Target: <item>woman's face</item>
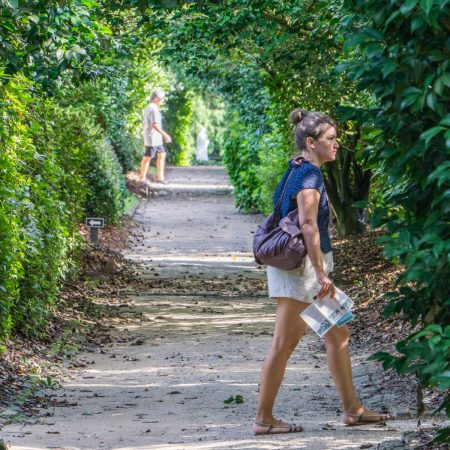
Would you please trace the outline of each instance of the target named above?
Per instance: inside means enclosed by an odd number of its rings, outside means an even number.
[[[336,155],[339,147],[339,143],[337,141],[337,130],[332,126],[331,126],[323,132],[318,138],[314,140],[314,144],[312,145],[314,152],[321,163],[333,161],[336,159]]]

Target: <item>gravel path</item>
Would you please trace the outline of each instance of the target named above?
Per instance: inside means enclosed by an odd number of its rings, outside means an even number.
[[[127,325],[116,324],[112,332],[118,339],[97,353],[87,353],[79,356],[90,362],[86,367],[73,370],[56,393],[60,406],[53,408],[50,417],[41,416],[29,423],[6,426],[1,435],[15,450],[62,449],[345,449],[374,448],[383,441],[401,438],[402,432],[416,429],[416,420],[391,421],[387,426],[380,425],[346,428],[339,423],[339,404],[328,372],[323,344],[314,334],[308,333],[291,359],[277,403],[277,413],[281,418],[303,424],[307,431],[296,435],[254,437],[250,430],[255,411],[260,367],[270,342],[274,316],[274,305],[266,296],[265,271],[254,264],[250,253],[252,233],[261,216],[242,214],[235,209],[228,179],[221,167],[173,168],[168,173],[169,185],[155,187],[158,195],[140,204],[135,215],[136,228],[124,256],[136,265],[136,279],[140,281],[141,290],[123,287],[122,296],[129,306],[122,312],[129,320]],[[383,371],[367,359],[370,349],[368,344],[353,351],[355,382],[362,399],[367,405],[376,408],[386,407],[393,411],[407,409],[402,395],[391,395],[382,389]],[[244,403],[236,403],[236,396],[241,396]]]

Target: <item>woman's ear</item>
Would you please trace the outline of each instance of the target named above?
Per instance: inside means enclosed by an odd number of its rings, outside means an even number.
[[[315,146],[315,142],[314,138],[310,137],[307,137],[306,142],[308,149],[309,147],[314,148]]]

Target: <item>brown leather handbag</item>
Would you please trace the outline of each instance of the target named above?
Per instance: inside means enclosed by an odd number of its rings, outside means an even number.
[[[281,202],[287,185],[294,171],[298,169],[303,162],[303,158],[298,158],[294,161],[295,167],[291,171],[285,182],[280,196],[272,214],[268,217],[258,226],[254,236],[253,245],[253,249],[255,260],[258,264],[264,264],[286,270],[291,270],[301,266],[307,253],[307,251],[299,224],[298,209],[293,210],[280,220],[280,212]]]

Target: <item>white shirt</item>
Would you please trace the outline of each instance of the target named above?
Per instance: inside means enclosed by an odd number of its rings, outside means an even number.
[[[161,115],[160,111],[158,107],[155,103],[151,102],[144,110],[143,117],[143,128],[144,146],[158,146],[163,145],[163,141],[162,134],[153,128],[153,124],[156,123],[162,129],[162,122]]]

